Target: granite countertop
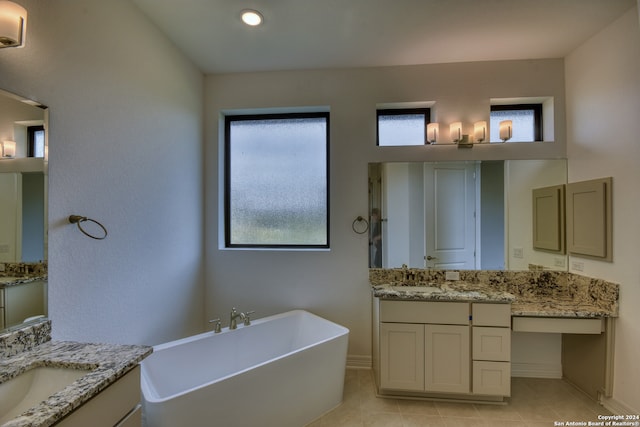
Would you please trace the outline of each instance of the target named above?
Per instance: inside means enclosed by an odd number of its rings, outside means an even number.
[[[6,288],[6,287],[24,284],[37,281],[46,281],[48,276],[25,276],[21,277],[15,276],[0,276],[0,289]]]
[[[93,344],[59,341],[49,341],[17,355],[0,360],[0,384],[32,368],[41,367],[56,367],[82,369],[91,371],[70,385],[19,416],[5,423],[1,427],[46,427],[52,425],[115,382],[133,368],[153,351],[152,347],[133,345]]]
[[[571,299],[560,299],[556,298],[552,300],[541,298],[534,299],[520,298],[516,298],[516,301],[512,305],[512,316],[541,317],[555,317],[586,318],[617,317],[617,313],[603,308],[596,305],[578,301]]]
[[[511,303],[512,316],[587,318],[618,317],[619,285],[605,280],[585,277],[566,272],[535,271],[517,272],[492,270],[460,271],[460,281],[449,281],[445,279],[446,273],[438,270],[410,269],[405,267],[400,269],[370,269],[370,281],[374,296],[384,299],[438,301],[458,301]]]
[[[380,284],[372,286],[375,297],[386,299],[414,300],[437,301],[457,301],[507,303],[511,303],[515,301],[515,296],[509,293],[492,289],[490,287],[477,284],[471,284],[463,282],[446,282],[442,283],[431,283],[423,285],[413,286],[394,284]]]

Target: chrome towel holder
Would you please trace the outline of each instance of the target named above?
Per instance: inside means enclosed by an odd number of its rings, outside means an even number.
[[[78,215],[70,215],[68,219],[69,223],[76,224],[78,228],[82,233],[91,238],[98,240],[102,240],[106,238],[108,233],[106,228],[99,222],[93,219]],[[92,222],[98,226],[102,229],[104,234],[101,236],[96,236],[89,233],[83,229],[81,223],[83,222]]]

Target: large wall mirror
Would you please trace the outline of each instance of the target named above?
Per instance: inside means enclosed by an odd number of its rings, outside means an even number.
[[[47,259],[48,153],[47,128],[48,113],[46,107],[38,103],[0,89],[0,290],[2,294],[0,300],[0,331],[19,326],[31,318],[47,314],[46,263]],[[16,285],[16,279],[26,278],[40,277],[44,278],[27,284]]]
[[[567,269],[567,256],[562,253],[541,251],[533,249],[532,189],[567,183],[567,159],[547,160],[518,160],[443,162],[393,162],[369,164],[370,262],[372,268],[396,268],[405,265],[415,268],[470,270],[475,269],[490,270]]]

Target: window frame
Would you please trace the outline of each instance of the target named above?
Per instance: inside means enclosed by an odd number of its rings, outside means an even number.
[[[35,134],[39,132],[44,132],[44,125],[36,125],[32,126],[27,126],[27,157],[35,157]]]
[[[543,105],[536,103],[531,103],[529,104],[515,104],[495,105],[491,105],[490,110],[491,112],[496,111],[512,111],[533,110],[534,114],[534,141],[520,141],[523,142],[539,142],[543,141],[543,132],[542,111]]]
[[[430,122],[431,124],[431,109],[428,107],[421,107],[417,108],[382,108],[376,110],[376,146],[381,147],[400,147],[419,146],[417,145],[380,145],[379,121],[381,116],[405,115],[414,114],[420,114],[424,115],[423,144],[421,145],[429,145],[427,138],[427,127]]]
[[[295,250],[316,249],[321,250],[330,248],[330,132],[330,112],[326,111],[311,112],[269,113],[247,114],[228,114],[224,116],[224,249],[270,249]],[[326,194],[326,244],[240,244],[231,242],[231,148],[231,126],[233,122],[265,120],[300,119],[307,118],[323,118],[326,122],[326,152],[325,156]]]

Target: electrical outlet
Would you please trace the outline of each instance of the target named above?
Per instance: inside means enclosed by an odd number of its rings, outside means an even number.
[[[457,271],[446,271],[445,274],[445,279],[449,281],[456,281],[460,279],[460,273]]]
[[[5,253],[9,253],[10,245],[8,244],[0,244],[0,253],[7,254]]]
[[[577,271],[584,271],[584,263],[580,261],[572,261],[571,264],[571,269]]]
[[[565,267],[565,260],[564,258],[560,258],[556,257],[555,259],[554,257],[554,266],[557,267]]]
[[[523,252],[523,248],[519,247],[514,247],[513,250],[513,257],[521,259],[524,258]]]

